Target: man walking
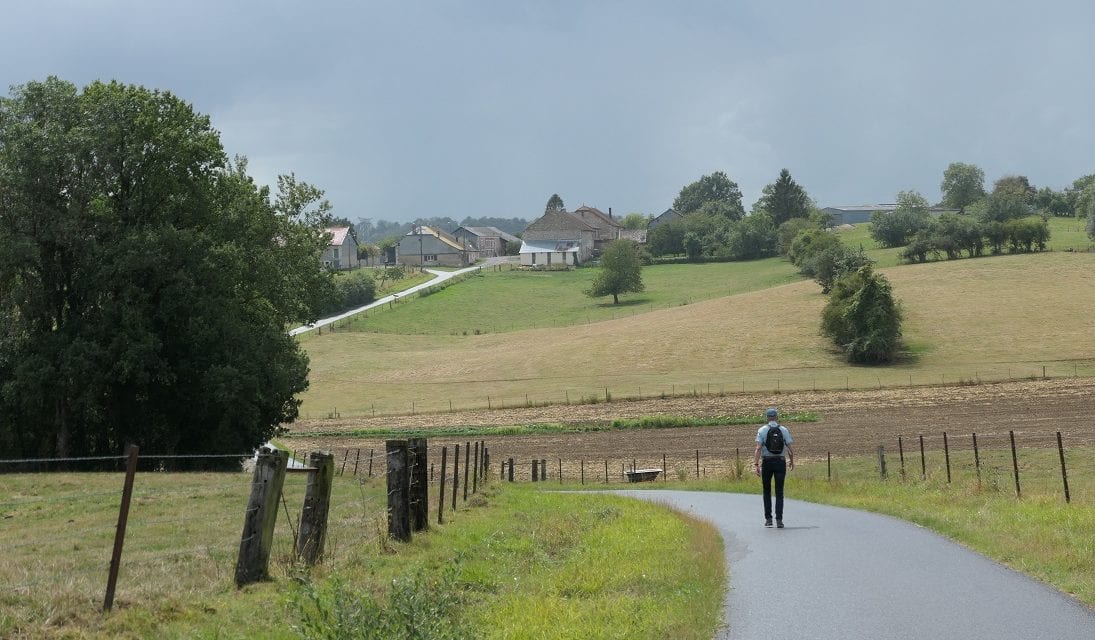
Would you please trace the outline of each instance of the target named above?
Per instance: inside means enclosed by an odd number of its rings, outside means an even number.
[[[768,423],[758,428],[754,458],[754,472],[762,478],[763,498],[765,517],[765,527],[773,526],[771,485],[774,476],[775,482],[775,516],[777,528],[783,528],[784,486],[786,472],[794,468],[791,434],[787,428],[779,424],[777,408],[771,407],[765,412]]]

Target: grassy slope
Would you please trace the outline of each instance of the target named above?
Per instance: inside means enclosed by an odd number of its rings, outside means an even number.
[[[306,344],[312,361],[311,388],[304,396],[303,415],[317,418],[336,408],[341,415],[411,411],[446,410],[451,399],[455,407],[485,405],[489,395],[495,404],[536,403],[601,395],[607,386],[615,398],[711,386],[715,389],[789,389],[854,387],[1040,375],[1044,363],[1049,375],[1092,374],[1095,336],[1085,329],[1090,308],[1095,308],[1095,279],[1070,276],[1095,270],[1095,254],[1054,252],[885,268],[906,313],[905,338],[913,357],[899,366],[874,369],[847,366],[818,333],[818,320],[825,298],[814,283],[804,281],[591,324],[483,335],[391,335],[343,332],[312,339]],[[670,297],[676,293],[675,282],[726,281],[726,265],[685,265],[657,296]],[[435,317],[447,317],[447,300],[458,300],[465,283],[446,290],[450,297],[432,296],[404,307],[409,313],[420,303],[432,303]],[[561,295],[571,305],[576,300],[595,310],[599,304],[578,294]]]

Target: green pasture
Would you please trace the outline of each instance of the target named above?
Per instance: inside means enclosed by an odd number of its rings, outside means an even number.
[[[772,287],[798,280],[795,268],[784,260],[774,258],[748,262],[650,266],[643,269],[644,293],[622,295],[620,305],[613,305],[610,297],[592,299],[582,293],[590,287],[597,269],[587,268],[565,271],[482,270],[482,274],[433,294],[360,315],[346,325],[346,330],[409,335],[472,335],[587,324],[645,313],[654,310],[683,306],[699,301]]]
[[[718,623],[726,581],[720,539],[711,527],[653,505],[606,495],[574,496],[542,493],[527,487],[488,485],[454,510],[445,509],[446,524],[438,526],[431,508],[431,531],[406,544],[387,541],[383,481],[336,476],[326,555],[324,563],[308,570],[292,561],[293,526],[289,513],[300,514],[304,474],[288,475],[283,513],[278,514],[271,570],[273,581],[236,589],[232,578],[251,478],[249,474],[190,474],[138,472],[114,611],[100,614],[120,494],[121,473],[14,474],[1,476],[5,493],[0,541],[6,553],[0,569],[0,638],[197,638],[201,639],[374,637],[354,633],[396,626],[412,617],[423,637],[474,638],[540,637],[545,638],[711,638]]]
[[[750,283],[752,290],[665,308],[624,308],[614,320],[612,305],[587,298],[554,278],[576,278],[586,272],[535,273],[507,272],[471,279],[430,296],[397,305],[397,312],[448,328],[420,335],[342,331],[311,338],[305,344],[311,360],[310,387],[303,395],[303,418],[437,412],[474,408],[557,405],[667,396],[960,384],[1038,377],[1086,376],[1095,374],[1095,335],[1089,329],[1090,310],[1095,308],[1095,279],[1079,276],[1095,271],[1094,253],[1049,252],[899,266],[884,269],[903,308],[906,353],[898,364],[882,367],[850,366],[819,333],[819,318],[826,299],[813,281],[795,280],[790,264],[771,261],[754,264],[756,280],[728,276],[747,262],[650,268],[648,274],[673,273],[676,280],[650,277],[649,289],[670,298],[705,283]],[[473,315],[473,298],[485,317],[504,317],[515,326],[546,325],[552,314],[543,308],[567,309],[603,315],[601,320],[564,326],[517,329],[503,333],[464,334],[451,319]],[[526,300],[529,313],[501,312],[525,277],[529,283],[554,282]],[[768,277],[779,283],[786,276],[792,283],[761,288]]]

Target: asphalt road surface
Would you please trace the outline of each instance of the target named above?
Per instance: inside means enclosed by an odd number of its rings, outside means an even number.
[[[848,509],[787,500],[783,530],[763,528],[763,509],[760,495],[678,491],[642,490],[616,492],[669,505],[713,523],[722,534],[730,577],[724,627],[716,637],[739,640],[772,639],[934,639],[991,640],[1014,639],[1095,640],[1095,611],[1066,595],[920,527],[894,518]]]

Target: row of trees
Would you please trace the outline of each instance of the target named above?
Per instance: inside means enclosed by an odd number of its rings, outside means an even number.
[[[172,94],[124,84],[94,82],[81,90],[69,82],[51,78],[13,88],[9,97],[0,98],[0,449],[9,456],[118,454],[131,441],[154,453],[245,452],[273,436],[278,425],[296,418],[300,394],[307,386],[308,359],[286,328],[290,323],[314,320],[334,290],[332,275],[319,268],[330,208],[321,191],[289,175],[279,178],[276,194],[252,181],[244,159],[229,160],[209,119]]]
[[[647,235],[648,249],[653,256],[685,254],[689,259],[709,258],[731,260],[745,260],[774,256],[781,252],[781,240],[787,233],[780,230],[785,224],[794,228],[794,221],[819,216],[806,191],[794,181],[788,170],[783,169],[775,182],[765,186],[761,198],[754,204],[750,215],[746,216],[739,187],[724,172],[715,172],[685,186],[673,203],[673,208],[682,218],[658,226]]]
[[[1053,216],[1071,216],[1092,218],[1095,214],[1095,174],[1086,175],[1075,180],[1071,185],[1060,191],[1048,187],[1036,188],[1024,175],[1006,175],[995,181],[992,192],[986,192],[984,184],[985,178],[983,170],[976,165],[958,162],[950,164],[944,172],[941,188],[942,196],[941,206],[958,210],[962,212],[991,196],[1006,198],[1008,207],[1023,206],[1028,207],[1028,214],[1037,213]]]

